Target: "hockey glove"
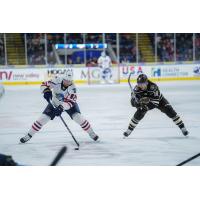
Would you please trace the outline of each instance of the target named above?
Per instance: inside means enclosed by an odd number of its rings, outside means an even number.
[[[60,105],[54,109],[54,112],[55,116],[60,116],[62,114],[63,110],[63,106],[61,105]]]
[[[142,105],[140,108],[142,111],[147,112],[149,109],[147,105]]]
[[[142,98],[141,98],[139,102],[140,102],[141,105],[146,105],[150,102],[150,98],[148,97],[144,97]]]
[[[139,108],[140,107],[140,103],[137,102],[135,98],[131,98],[131,105],[134,107]]]
[[[43,91],[44,95],[43,96],[47,101],[48,103],[52,98],[52,91],[48,88],[47,88]]]

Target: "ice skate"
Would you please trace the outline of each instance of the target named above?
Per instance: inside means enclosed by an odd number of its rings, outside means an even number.
[[[99,138],[100,137],[93,132],[88,134],[90,135],[89,136],[95,141],[97,141]]]
[[[127,132],[127,131],[123,133],[125,139],[126,138],[131,134],[131,132]]]
[[[183,135],[186,136],[188,136],[189,133],[185,127],[184,126],[181,130]]]
[[[31,139],[33,137],[29,134],[26,135],[20,139],[20,141],[21,143],[25,143]]]

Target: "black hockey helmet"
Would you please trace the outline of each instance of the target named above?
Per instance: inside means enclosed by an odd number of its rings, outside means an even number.
[[[137,84],[143,84],[147,83],[148,79],[148,77],[144,74],[140,74],[137,78]]]

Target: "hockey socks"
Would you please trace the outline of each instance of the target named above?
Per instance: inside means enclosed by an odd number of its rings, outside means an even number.
[[[28,130],[28,134],[21,138],[20,141],[22,143],[24,143],[30,140],[35,133],[41,130],[42,126],[44,126],[50,119],[50,117],[44,114],[42,114],[39,118],[39,119],[34,122],[31,127],[29,131]]]
[[[137,125],[139,122],[139,120],[137,120],[133,117],[130,122],[128,128],[126,132],[124,132],[124,136],[127,137],[128,137]]]
[[[92,128],[90,124],[80,113],[76,113],[73,117],[73,120],[80,125],[83,130],[87,132],[92,139],[96,141],[96,139],[97,141],[99,137],[96,135]]]
[[[50,117],[44,114],[42,114],[39,118],[38,120],[37,120],[33,123],[31,128],[28,133],[32,136],[37,132],[41,130],[42,126],[44,126],[49,120],[50,122]]]
[[[185,127],[185,126],[179,115],[177,115],[173,118],[172,119],[176,125],[180,128],[184,136],[187,136],[189,133]]]

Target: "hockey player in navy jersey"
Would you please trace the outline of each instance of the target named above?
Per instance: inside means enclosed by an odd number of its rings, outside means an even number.
[[[51,120],[53,120],[55,117],[60,115],[65,111],[71,118],[73,120],[82,127],[82,129],[88,133],[91,138],[95,141],[99,138],[95,133],[92,128],[90,124],[84,117],[81,113],[78,105],[76,101],[77,97],[76,88],[73,82],[73,74],[71,69],[67,70],[66,74],[61,76],[58,76],[51,80],[46,82],[43,82],[41,86],[41,91],[45,100],[49,103],[41,115],[32,125],[30,129],[26,135],[20,139],[20,143],[24,143],[30,140],[33,136],[36,133],[46,124]],[[48,102],[52,101],[52,104]],[[53,103],[55,107],[52,106]]]
[[[180,128],[184,136],[187,136],[189,133],[185,127],[185,126],[179,115],[176,112],[168,101],[161,93],[157,85],[149,80],[145,74],[140,74],[137,79],[137,84],[133,90],[131,96],[131,104],[132,106],[137,108],[137,109],[129,124],[127,131],[123,133],[125,137],[128,137],[145,115],[148,111],[153,109],[156,108],[167,115],[168,117],[172,119],[175,124]]]

